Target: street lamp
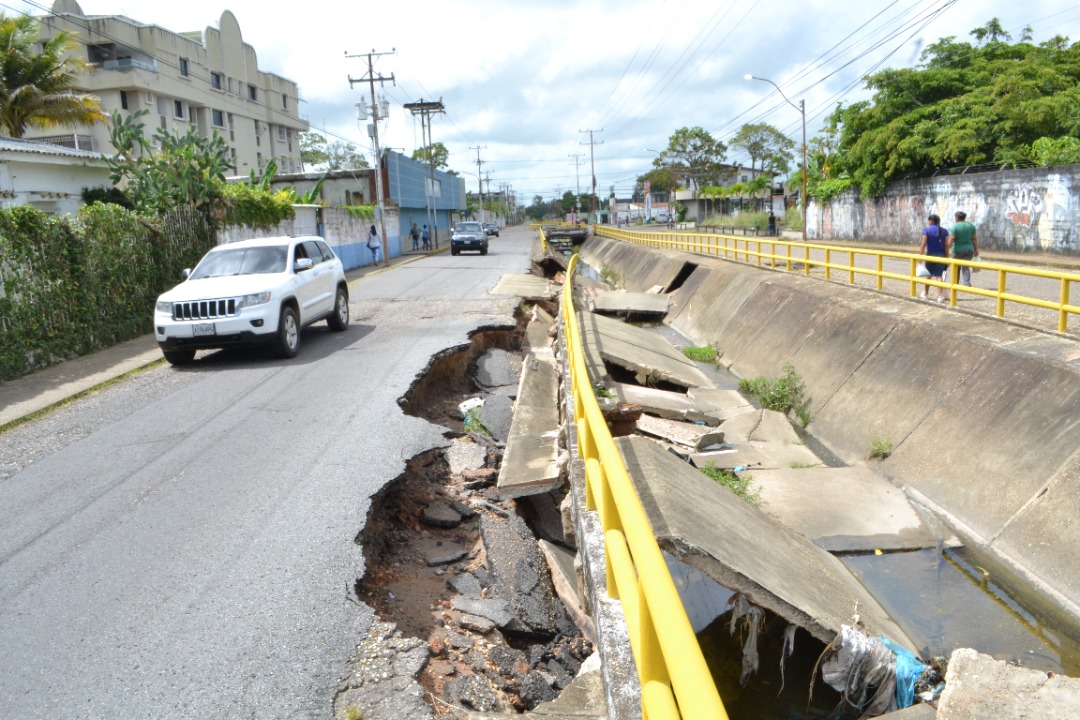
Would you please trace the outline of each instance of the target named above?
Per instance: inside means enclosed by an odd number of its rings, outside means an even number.
[[[766,82],[773,85],[787,103],[800,110],[802,117],[802,215],[803,222],[802,238],[805,243],[807,236],[807,152],[806,131],[805,100],[801,99],[797,106],[787,98],[776,83],[768,79],[747,74],[743,77],[747,80],[756,80]]]

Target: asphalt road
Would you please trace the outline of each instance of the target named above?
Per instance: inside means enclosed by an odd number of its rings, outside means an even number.
[[[440,427],[403,415],[397,403],[435,354],[466,342],[470,332],[482,326],[510,325],[517,299],[486,295],[502,274],[527,272],[534,233],[520,227],[492,239],[489,256],[439,254],[368,276],[352,285],[350,328],[333,334],[322,324],[304,331],[299,357],[284,361],[253,353],[208,352],[189,368],[155,367],[0,436],[0,718],[326,718],[349,655],[373,616],[370,608],[357,601],[351,588],[363,572],[363,553],[355,540],[365,521],[370,496],[403,471],[407,458],[445,442]]]

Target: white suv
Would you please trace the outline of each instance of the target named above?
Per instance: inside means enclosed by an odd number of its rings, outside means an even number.
[[[191,362],[197,349],[270,345],[283,357],[294,357],[299,349],[300,329],[323,318],[333,331],[344,331],[349,323],[348,288],[341,262],[322,238],[309,236],[260,238],[218,246],[209,251],[192,271],[184,270],[185,281],[158,297],[154,318],[156,339],[169,363],[179,365]]]

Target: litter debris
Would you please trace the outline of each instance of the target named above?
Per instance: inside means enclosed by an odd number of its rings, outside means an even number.
[[[462,417],[467,417],[470,410],[471,410],[484,406],[484,401],[482,397],[473,397],[462,402],[458,405],[458,409]]]
[[[731,636],[735,634],[739,618],[745,618],[744,625],[746,632],[746,639],[743,646],[742,671],[739,679],[740,685],[744,685],[751,675],[759,670],[758,639],[758,634],[764,622],[764,613],[762,609],[752,605],[742,594],[736,593],[729,602],[733,606],[729,629]]]
[[[844,701],[861,712],[860,720],[905,708],[913,704],[916,683],[928,667],[908,651],[883,637],[869,637],[855,627],[842,625],[840,634],[829,644],[819,660],[823,681],[842,694]]]

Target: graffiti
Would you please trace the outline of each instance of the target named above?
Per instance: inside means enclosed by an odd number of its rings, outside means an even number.
[[[1016,226],[1027,228],[1037,225],[1039,216],[1044,207],[1042,197],[1032,185],[1025,183],[1007,196],[1005,216]]]

